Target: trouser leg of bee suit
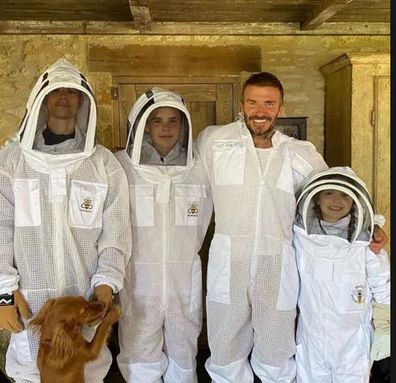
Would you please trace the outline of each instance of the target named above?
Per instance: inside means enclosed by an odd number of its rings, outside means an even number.
[[[367,372],[362,372],[362,374],[360,375],[338,374],[332,375],[332,382],[337,383],[369,383],[370,378],[370,374],[369,371],[365,371]]]
[[[24,330],[18,333],[12,333],[6,355],[5,369],[7,376],[11,377],[15,382],[22,383],[28,382],[29,383],[40,383],[40,377],[35,358],[37,357],[32,353],[29,341],[28,330]],[[38,340],[37,338],[34,346],[38,349]]]
[[[316,374],[313,376],[310,374],[304,374],[298,371],[297,376],[297,383],[311,383],[313,382],[318,383],[369,383],[370,379],[369,372],[361,375],[342,375],[344,374],[337,375],[333,374],[329,369],[326,374],[324,371],[322,375]]]
[[[233,306],[213,301],[207,298],[206,303],[207,305],[208,339],[211,352],[211,357],[206,361],[205,366],[214,383],[253,383],[253,373],[248,360],[253,344],[253,328],[251,322],[251,309],[247,300],[242,298],[234,300]],[[236,289],[236,294],[242,294],[243,289]]]
[[[202,326],[202,315],[200,307],[190,312],[189,305],[170,304],[165,309],[157,304],[150,305],[135,300],[133,304],[134,315],[122,317],[119,324],[120,332],[119,336],[121,352],[117,359],[121,372],[127,381],[133,383],[154,383],[161,382],[162,376],[165,383],[193,383],[197,382],[196,373],[197,340]]]
[[[298,287],[289,277],[288,293],[286,297],[281,294],[281,287],[285,280],[281,278],[277,284],[276,280],[280,277],[275,277],[278,273],[269,274],[266,270],[274,270],[278,267],[283,268],[283,263],[279,264],[274,260],[280,257],[274,256],[266,259],[257,265],[257,273],[255,281],[251,288],[252,325],[254,329],[254,343],[251,360],[251,364],[254,372],[264,383],[290,383],[295,381],[296,373],[296,367],[294,355],[296,351],[295,338],[296,304]],[[295,266],[292,262],[292,271],[296,271]]]
[[[370,367],[368,358],[365,363],[363,358],[358,358],[348,359],[346,355],[342,358],[343,362],[341,363],[339,368],[329,368],[329,362],[323,359],[321,354],[311,350],[307,341],[300,343],[297,347],[297,352],[296,356],[297,366],[297,383],[304,383],[368,383],[370,379]]]
[[[297,380],[298,383],[307,383],[311,382],[326,383],[331,383],[331,374],[330,370],[325,371],[323,362],[318,358],[311,358],[306,349],[306,345],[303,343],[297,344],[296,354]],[[323,372],[322,376],[312,376],[312,369]]]
[[[127,379],[127,383],[139,383],[137,382],[146,383],[162,383],[162,376],[167,367],[167,357],[163,353],[159,362],[151,363],[134,363],[127,366],[128,372]]]
[[[247,358],[242,359],[229,364],[225,366],[219,366],[215,365],[211,362],[211,358],[208,358],[205,364],[205,367],[212,380],[213,383],[235,383],[240,382],[249,383],[253,383],[254,379],[252,370],[250,366]]]
[[[196,306],[192,310],[190,305],[175,305],[166,311],[166,315],[164,325],[164,349],[169,363],[166,371],[164,375],[164,383],[197,383],[196,366],[196,356],[198,351],[197,342],[202,326],[202,314],[201,305]]]
[[[162,307],[157,304],[148,304],[137,299],[132,299],[132,301],[125,301],[126,313],[119,321],[119,330],[120,352],[117,358],[119,368],[125,380],[129,383],[158,383],[163,382],[161,378],[167,367],[168,363],[167,358],[163,350],[163,333],[164,313]]]
[[[168,358],[168,366],[164,375],[164,383],[174,383],[179,382],[194,383],[198,383],[196,372],[196,365],[190,369],[184,369],[179,366],[172,358]]]
[[[85,383],[101,383],[107,374],[110,368],[112,361],[112,356],[110,351],[107,345],[105,345],[102,350],[98,358],[92,362],[88,362],[85,366],[84,373]],[[83,326],[82,333],[85,339],[89,342],[91,342],[96,332],[98,325],[92,327],[88,326]]]
[[[270,383],[290,383],[295,382],[296,372],[296,366],[295,362],[294,357],[291,357],[284,365],[280,366],[273,366],[267,365],[259,361],[254,348],[252,353],[251,362],[252,367],[256,375],[260,378],[261,382]]]
[[[101,383],[106,376],[110,368],[112,360],[112,356],[109,349],[106,345],[102,351],[98,359],[95,360],[86,364],[84,372],[85,383]]]
[[[307,349],[307,346],[304,341],[297,346],[296,358],[297,372],[297,382],[300,383],[333,383],[332,374],[330,369],[326,365],[320,355],[313,357]]]

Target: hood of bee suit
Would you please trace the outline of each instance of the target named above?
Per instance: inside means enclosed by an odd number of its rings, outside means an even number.
[[[179,182],[185,178],[194,164],[191,117],[181,96],[174,92],[155,87],[141,95],[132,108],[128,116],[127,139],[125,150],[130,159],[131,164],[140,175],[148,182],[157,183],[159,179],[168,179],[174,182]],[[147,119],[152,111],[161,107],[170,107],[178,109],[182,115],[182,130],[174,149],[171,150],[170,155],[180,153],[186,158],[183,164],[161,166],[161,165],[144,164],[142,153],[142,148],[147,148],[151,141],[151,137],[145,130]]]
[[[95,148],[96,121],[97,117],[96,102],[91,87],[84,76],[78,69],[65,59],[60,59],[46,70],[38,79],[29,97],[26,108],[25,115],[22,121],[17,135],[21,147],[26,158],[30,165],[40,171],[48,171],[59,168],[68,168],[75,165],[76,163],[89,156],[94,152]],[[58,88],[71,88],[79,90],[82,96],[82,100],[78,110],[76,121],[74,146],[69,148],[65,144],[65,150],[60,154],[42,150],[44,145],[41,132],[45,130],[47,122],[47,113],[45,105],[45,98],[49,93]]]
[[[356,226],[352,235],[351,242],[362,239],[368,240],[366,233],[369,232],[371,239],[374,225],[374,215],[371,197],[364,182],[358,178],[351,168],[347,167],[334,167],[316,174],[309,180],[308,180],[297,201],[297,207],[296,224],[301,227],[309,234],[312,227],[317,218],[314,209],[315,203],[313,197],[322,190],[331,189],[340,191],[350,196],[353,200],[356,207],[354,210]]]

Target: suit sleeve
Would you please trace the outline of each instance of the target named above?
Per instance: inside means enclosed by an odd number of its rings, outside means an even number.
[[[108,191],[103,212],[103,223],[102,232],[98,244],[98,265],[97,270],[91,280],[91,288],[101,284],[106,284],[112,287],[115,294],[122,288],[127,264],[131,255],[132,246],[130,217],[129,196],[129,191],[127,179],[124,171],[118,162],[115,157],[111,162],[110,169],[108,173]]]

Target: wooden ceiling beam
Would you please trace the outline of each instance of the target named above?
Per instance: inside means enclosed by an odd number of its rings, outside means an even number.
[[[311,14],[308,18],[301,23],[301,30],[312,30],[318,27],[328,20],[337,13],[339,13],[346,6],[354,0],[322,0],[320,3]]]
[[[198,23],[152,22],[150,31],[140,31],[130,22],[77,21],[39,21],[35,20],[25,21],[0,20],[0,35],[70,35],[152,35],[209,36],[258,36],[279,35],[385,35],[390,36],[390,23],[364,23],[360,22],[344,23],[337,22],[331,23],[325,23],[313,30],[301,30],[299,23]]]
[[[132,14],[135,26],[139,31],[144,32],[151,30],[151,17],[149,7],[149,0],[128,0],[130,9]]]

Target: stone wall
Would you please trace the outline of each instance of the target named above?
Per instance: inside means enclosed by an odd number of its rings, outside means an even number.
[[[118,46],[133,44],[143,45],[196,46],[224,46],[232,44],[261,46],[262,70],[273,72],[281,79],[285,88],[286,116],[308,116],[308,139],[313,142],[319,151],[323,150],[324,79],[318,68],[343,52],[390,52],[390,36],[262,36],[141,36],[46,35],[0,35],[0,146],[17,131],[23,114],[29,93],[37,78],[47,67],[61,57],[65,57],[77,66],[88,78],[94,87],[98,102],[98,141],[107,146],[112,129],[112,106],[110,94],[111,74],[103,73],[89,73],[88,68],[88,46],[92,44]]]

